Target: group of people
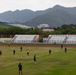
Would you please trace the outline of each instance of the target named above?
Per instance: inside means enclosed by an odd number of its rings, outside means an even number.
[[[21,61],[18,65],[19,69],[19,74],[23,74],[22,70],[22,66]],[[35,65],[36,63],[36,53],[33,58],[34,60]],[[49,51],[49,55],[50,55],[52,51],[51,52],[51,48]],[[67,51],[67,48],[64,49],[66,54]],[[29,50],[27,50],[27,55],[29,55]],[[61,45],[61,49],[63,49],[63,45]],[[22,47],[21,50],[22,52]]]
[[[19,70],[19,75],[21,74],[22,75],[23,75],[22,69],[23,67],[21,61],[18,65]],[[36,55],[35,53],[33,58],[35,65],[36,63]],[[29,50],[27,50],[27,54],[29,57]],[[13,50],[13,55],[15,55],[15,50]],[[22,47],[20,47],[20,51],[22,52]]]
[[[13,53],[14,56],[16,52],[14,48]],[[22,53],[22,47],[21,45],[20,50]]]
[[[14,48],[13,53],[14,56],[16,52]],[[27,50],[27,54],[29,57],[29,50]],[[22,52],[22,47],[20,47],[20,51]]]
[[[21,61],[18,65],[19,69],[19,75],[20,73],[23,74],[22,70],[22,66]],[[36,53],[33,58],[34,60],[35,65],[36,63]],[[67,48],[64,49],[65,53],[67,52]],[[51,52],[51,48],[49,51],[49,55],[50,55],[52,51]],[[29,55],[29,50],[27,50],[27,55]],[[61,45],[61,49],[63,49],[63,45]],[[21,50],[22,52],[22,48],[20,48]]]
[[[21,61],[18,65],[19,70],[19,74],[22,74],[23,75],[22,69],[22,65]],[[35,53],[33,60],[34,58],[34,62],[36,65],[36,55]]]
[[[19,70],[19,74],[23,74],[22,69],[22,64],[21,61],[18,65]],[[34,59],[34,64],[36,64],[36,54],[34,54],[33,61]],[[49,49],[49,55],[53,52],[51,51],[53,50]],[[67,48],[64,48],[65,54],[67,52]],[[14,56],[16,52],[14,48],[13,53]],[[2,51],[0,49],[0,57],[2,55]],[[29,50],[27,50],[27,54],[29,57]],[[23,49],[21,45],[20,50],[22,53],[22,49]],[[63,45],[61,45],[61,49],[63,49]]]
[[[22,64],[21,61],[18,65],[19,70],[19,75],[21,74],[22,75],[23,75],[22,69],[23,67],[22,68]],[[34,62],[36,65],[36,55],[35,53],[33,60],[34,58]]]

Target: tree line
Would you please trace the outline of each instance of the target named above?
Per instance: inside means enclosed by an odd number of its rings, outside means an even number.
[[[35,29],[31,28],[29,29],[18,27],[14,27],[14,26],[7,28],[0,28],[0,35],[7,35],[5,34],[9,35],[22,34],[33,34],[31,35],[36,34],[41,35],[45,35],[58,34],[76,34],[76,24],[72,24],[68,25],[63,25],[60,27],[54,28],[55,31],[49,32],[45,32],[40,29],[36,28]]]
[[[9,35],[22,34],[41,34],[39,35],[43,34],[46,34],[46,32],[44,32],[40,29],[36,28],[35,29],[31,28],[28,29],[19,27],[11,26],[13,27],[5,28],[0,28],[0,35],[7,35],[5,34]]]
[[[54,28],[56,30],[50,34],[76,34],[76,24],[68,24],[70,25],[65,24],[60,27]]]

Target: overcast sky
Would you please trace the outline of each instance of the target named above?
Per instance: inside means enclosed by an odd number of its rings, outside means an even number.
[[[0,13],[4,12],[5,11],[12,10],[13,11],[18,9],[21,10],[26,9],[30,9],[34,11],[39,10],[44,10],[48,8],[52,8],[54,6],[58,4],[66,7],[76,7],[76,0],[0,0]]]

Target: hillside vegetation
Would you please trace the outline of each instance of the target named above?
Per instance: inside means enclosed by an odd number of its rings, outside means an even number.
[[[0,24],[0,34],[4,35],[8,34],[6,35],[11,35],[22,34],[26,34],[31,35],[29,34],[35,35],[33,34],[43,35],[47,36],[53,34],[76,34],[76,24],[64,25],[63,25],[60,27],[54,28],[55,31],[50,32],[50,31],[45,32],[40,29],[36,28],[35,29],[31,28],[28,29],[14,26],[10,26],[6,24]]]
[[[5,23],[1,22],[0,23],[0,28],[7,28],[11,27],[11,26]]]

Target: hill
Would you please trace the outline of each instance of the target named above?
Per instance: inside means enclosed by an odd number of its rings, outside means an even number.
[[[42,11],[43,10],[39,11],[34,11],[26,9],[24,10],[19,11],[21,10],[12,11],[8,11],[3,13],[0,13],[0,21],[10,22],[15,23],[19,23],[24,24],[28,26],[32,26],[31,27],[35,26],[35,27],[41,24],[49,24],[49,26],[56,27],[60,26],[64,24],[76,24],[76,7],[65,7],[58,5],[57,5],[52,8],[47,9]]]
[[[4,22],[10,22],[15,23],[13,22],[17,23],[15,22],[21,23],[26,22],[37,16],[42,14],[45,13],[46,12],[41,11],[37,11],[35,12],[31,10],[26,9],[24,10],[23,10],[19,11],[21,10],[12,11],[8,11],[0,14],[0,20]],[[43,12],[43,13],[42,13],[42,12]]]
[[[40,15],[29,21],[25,23],[26,25],[33,26],[37,26],[41,24],[47,24],[52,27],[56,27],[60,26],[64,24],[76,24],[76,15],[75,11],[76,13],[76,8],[67,8],[60,6],[56,5],[58,6],[56,6],[51,9],[52,10],[46,13],[47,14]],[[49,8],[48,10],[50,10]]]

